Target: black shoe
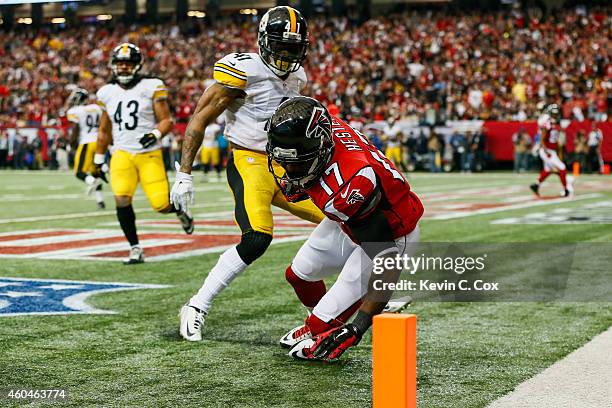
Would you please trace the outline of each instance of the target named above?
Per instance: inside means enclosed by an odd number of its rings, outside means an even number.
[[[103,202],[98,202],[97,205],[97,209],[99,210],[103,210],[107,207],[105,207],[105,203]]]
[[[564,197],[569,197],[571,193],[570,192],[568,189],[565,189],[563,196]]]
[[[530,185],[530,189],[537,195],[539,196],[539,185],[536,183]]]
[[[177,216],[181,223],[183,229],[184,229],[185,233],[189,235],[193,233],[194,229],[194,222],[192,217],[183,212],[179,212],[178,211]]]

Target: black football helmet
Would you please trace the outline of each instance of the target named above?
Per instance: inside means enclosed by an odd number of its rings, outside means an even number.
[[[137,78],[138,73],[142,66],[143,57],[141,51],[136,45],[129,43],[123,43],[114,48],[111,59],[111,68],[113,76],[113,79],[123,85],[128,85]],[[126,62],[131,64],[133,66],[127,71],[123,71],[119,69],[118,64],[121,62]]]
[[[544,114],[548,114],[550,118],[552,123],[557,124],[560,122],[561,116],[561,111],[560,107],[556,104],[548,104],[544,110]]]
[[[298,10],[288,6],[280,6],[269,9],[263,16],[259,24],[258,37],[259,54],[264,62],[275,74],[282,76],[298,70],[305,59],[307,54],[309,45],[307,25],[306,21]]]
[[[76,106],[84,104],[88,100],[89,94],[85,89],[81,88],[75,88],[71,93],[68,98],[67,102],[69,107]]]
[[[333,144],[331,122],[331,117],[326,108],[316,100],[308,97],[299,96],[288,100],[279,105],[272,117],[267,121],[268,142],[266,147],[269,169],[279,186],[290,185],[295,189],[309,188],[321,176],[333,153]],[[285,169],[285,174],[281,175],[276,173],[273,165],[274,161]]]

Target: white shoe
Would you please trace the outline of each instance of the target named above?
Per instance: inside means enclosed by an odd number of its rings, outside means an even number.
[[[291,348],[301,341],[307,339],[312,339],[312,334],[309,327],[305,325],[301,325],[291,330],[284,335],[279,341],[280,345],[285,348]]]
[[[139,264],[144,263],[144,254],[143,249],[139,246],[133,246],[132,248],[131,246],[129,258],[123,261],[123,264],[126,265]]]
[[[180,320],[180,333],[183,338],[188,341],[202,341],[202,336],[201,332],[206,314],[200,310],[192,306],[185,304],[181,309],[179,314]]]
[[[389,301],[383,310],[383,313],[398,313],[400,312],[410,304],[412,300],[409,295],[405,297],[391,301]]]
[[[312,355],[310,348],[315,344],[315,340],[308,338],[310,339],[305,339],[299,342],[292,347],[288,354],[291,357],[302,360],[316,360]]]

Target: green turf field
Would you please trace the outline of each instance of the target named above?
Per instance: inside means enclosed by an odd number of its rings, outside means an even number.
[[[217,299],[205,324],[204,341],[195,344],[182,341],[178,334],[178,309],[197,290],[217,258],[214,253],[124,267],[118,261],[51,259],[21,252],[22,257],[0,257],[0,277],[42,278],[173,285],[169,288],[115,292],[91,296],[88,302],[97,308],[119,312],[111,315],[0,316],[0,388],[67,388],[71,395],[65,406],[132,406],[269,407],[370,407],[371,351],[369,334],[337,364],[302,363],[291,360],[277,344],[279,337],[302,321],[306,314],[282,275],[299,246],[299,241],[272,245],[265,256],[256,262]],[[612,325],[612,303],[415,303],[407,311],[418,315],[418,407],[484,407]],[[612,201],[612,179],[596,176],[581,176],[576,183],[577,194],[574,200],[534,200],[527,187],[537,176],[496,173],[481,175],[410,175],[411,186],[424,200],[427,215],[421,224],[423,242],[612,242],[611,222],[578,219],[569,224],[550,216],[545,223],[524,222],[547,214],[590,213],[597,207],[599,216],[612,218],[612,207],[599,204]],[[119,230],[107,188],[107,211],[96,212],[94,202],[83,196],[83,185],[69,173],[4,171],[0,173],[0,233],[54,229]],[[197,183],[195,219],[231,219],[232,203],[225,183]],[[173,218],[153,213],[140,191],[135,202],[138,219],[147,221],[138,232],[181,233],[178,224],[159,225],[155,221]],[[196,226],[196,231],[228,234],[237,241],[236,228],[224,225]],[[551,177],[544,192],[551,197],[558,193],[558,180]],[[11,406],[11,402],[0,400],[0,406]]]

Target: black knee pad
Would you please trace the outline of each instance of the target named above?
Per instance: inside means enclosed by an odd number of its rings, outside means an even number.
[[[270,244],[272,237],[271,235],[255,231],[249,231],[242,235],[240,243],[237,245],[236,250],[241,258],[247,265],[250,264],[263,255]]]

